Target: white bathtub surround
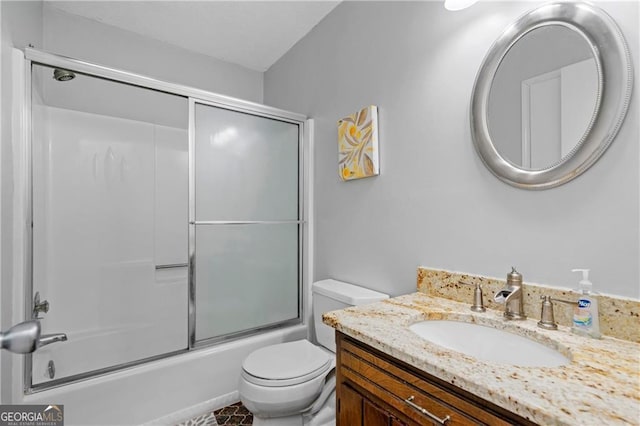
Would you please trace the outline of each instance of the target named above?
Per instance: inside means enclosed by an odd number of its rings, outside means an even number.
[[[187,340],[187,268],[156,269],[156,265],[187,264],[187,129],[141,121],[147,117],[136,120],[57,107],[58,103],[71,102],[60,93],[53,106],[35,101],[42,95],[34,89],[33,124],[33,289],[50,302],[50,311],[42,315],[43,333],[67,333],[68,342],[44,347],[33,354],[33,384],[48,383],[47,366],[50,361],[55,361],[55,380],[183,349]],[[47,82],[43,91],[51,98],[52,86],[58,91],[65,84],[91,84],[80,77],[68,83],[59,83],[50,78],[51,68],[34,67],[34,74]],[[170,95],[163,94],[156,102],[165,102]],[[98,82],[117,90],[117,84]],[[65,87],[76,96],[81,95],[70,86]],[[180,105],[187,107],[186,102],[176,97]],[[136,96],[144,91],[136,89]]]

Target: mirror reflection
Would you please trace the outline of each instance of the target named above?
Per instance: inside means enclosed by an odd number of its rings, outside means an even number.
[[[598,104],[599,77],[595,59],[588,43],[580,33],[562,25],[546,25],[528,32],[511,47],[500,63],[492,83],[488,101],[488,128],[495,147],[501,156],[518,167],[531,170],[542,170],[557,164],[577,147],[588,130]]]

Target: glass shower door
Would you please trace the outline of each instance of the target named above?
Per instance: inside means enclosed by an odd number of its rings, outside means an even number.
[[[194,103],[194,137],[192,151],[192,183],[195,195],[190,214],[192,238],[192,272],[195,289],[195,316],[192,320],[192,343],[220,340],[263,328],[300,320],[300,248],[301,216],[299,196],[300,152],[300,129],[298,124],[201,103]]]
[[[81,74],[67,81],[53,79],[54,68],[32,65],[32,271],[33,293],[49,303],[49,312],[39,312],[44,333],[65,332],[69,340],[42,347],[32,355],[32,386],[74,378],[188,348],[188,280],[187,267],[188,245],[188,104],[187,98]]]

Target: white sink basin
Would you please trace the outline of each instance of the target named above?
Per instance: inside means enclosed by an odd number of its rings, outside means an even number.
[[[561,353],[542,344],[518,335],[501,330],[477,324],[442,320],[435,320],[416,323],[410,326],[410,330],[422,338],[442,347],[468,355],[483,361],[520,366],[533,367],[555,367],[569,364],[570,360]]]

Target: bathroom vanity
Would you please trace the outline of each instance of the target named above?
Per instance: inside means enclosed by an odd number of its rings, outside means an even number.
[[[337,331],[336,338],[338,350],[337,355],[337,425],[365,425],[369,426],[441,424],[454,425],[475,424],[508,425],[512,424],[533,425],[533,423],[463,390],[372,348]]]
[[[491,424],[592,425],[638,424],[640,411],[640,384],[638,378],[639,343],[607,337],[597,340],[576,336],[563,326],[554,331],[539,329],[536,325],[537,320],[505,321],[501,311],[490,309],[483,313],[470,312],[468,304],[420,293],[416,293],[365,306],[326,313],[323,321],[336,329],[337,353],[337,424],[342,426],[367,425]],[[449,320],[479,324],[499,329],[531,339],[561,353],[569,359],[567,365],[548,367],[521,366],[504,363],[483,361],[429,342],[411,331],[409,327],[419,321]]]

